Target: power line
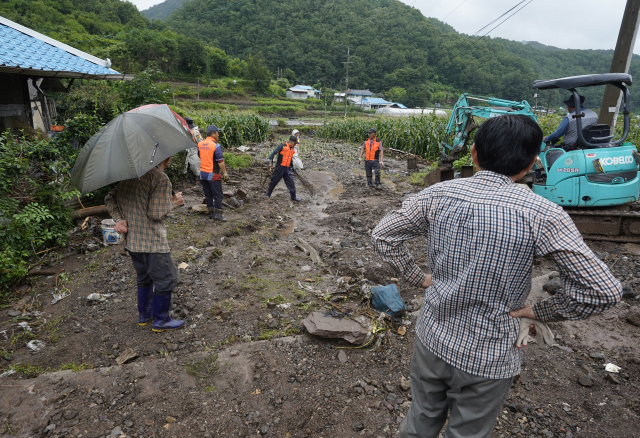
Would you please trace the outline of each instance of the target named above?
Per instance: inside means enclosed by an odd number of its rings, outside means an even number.
[[[522,0],[517,4],[513,7],[486,25],[473,34],[473,36],[477,35],[478,34],[483,30],[491,25],[510,12],[526,1],[527,0]]]
[[[500,23],[483,35],[481,36],[483,37],[487,35],[501,25],[512,17],[533,1],[534,0],[530,0],[525,4],[521,7],[521,8],[517,10],[512,14]]]
[[[452,14],[460,7],[465,3],[466,3],[467,0],[465,0],[461,3],[448,14],[443,18],[442,19],[443,23],[445,19]]]

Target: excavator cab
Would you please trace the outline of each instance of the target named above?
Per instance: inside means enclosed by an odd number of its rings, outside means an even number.
[[[621,138],[615,141],[608,125],[598,124],[583,127],[583,114],[577,106],[576,115],[570,116],[576,119],[577,139],[575,146],[568,150],[558,147],[547,148],[545,144],[541,144],[540,162],[536,166],[532,188],[534,192],[553,202],[566,207],[594,207],[619,205],[639,200],[640,178],[638,171],[640,159],[634,144],[625,141],[628,135],[630,126],[629,93],[627,86],[632,84],[632,78],[629,74],[615,73],[587,75],[548,80],[534,81],[533,88],[540,89],[565,89],[572,93],[576,102],[581,102],[576,88],[599,86],[610,84],[618,88],[623,92],[624,104],[624,128]]]

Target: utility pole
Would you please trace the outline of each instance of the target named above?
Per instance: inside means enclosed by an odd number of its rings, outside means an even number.
[[[550,89],[549,91],[549,95],[547,108],[546,113],[547,117],[549,115],[550,107],[552,96],[552,91],[554,91]]]
[[[350,56],[349,45],[348,47],[347,58],[347,62],[343,62],[346,66],[346,72],[345,89],[345,93],[344,97],[345,103],[345,114],[344,116],[346,119],[347,115],[347,107],[348,101],[347,101],[348,81],[348,75],[349,65],[353,62],[349,62]]]
[[[199,79],[198,77],[197,90],[197,100],[199,103],[199,94],[200,88]]]
[[[627,0],[617,41],[610,69],[610,73],[628,73],[631,60],[640,22],[639,16],[640,8],[640,0]],[[599,123],[609,125],[613,131],[615,127],[622,95],[621,90],[610,85],[606,85],[599,116]]]

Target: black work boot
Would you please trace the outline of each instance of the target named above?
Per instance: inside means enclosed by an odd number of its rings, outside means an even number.
[[[227,219],[223,217],[222,212],[223,214],[223,209],[220,209],[214,208],[214,213],[213,218],[220,221],[225,222],[227,221]]]
[[[196,178],[194,174],[190,171],[188,171],[188,175],[190,183],[193,184],[196,182]]]
[[[215,219],[215,210],[217,210],[213,207],[209,207],[208,206],[209,214],[210,219]]]

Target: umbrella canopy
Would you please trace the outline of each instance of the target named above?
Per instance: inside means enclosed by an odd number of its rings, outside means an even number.
[[[111,121],[86,142],[77,159],[73,169],[70,183],[84,194],[118,181],[140,177],[167,158],[180,151],[194,146],[194,141],[186,122],[166,105],[147,105],[126,112]]]

